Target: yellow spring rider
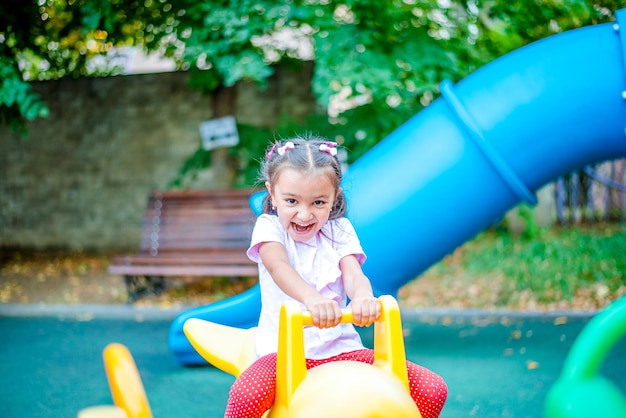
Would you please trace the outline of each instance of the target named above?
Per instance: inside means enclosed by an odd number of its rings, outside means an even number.
[[[274,406],[265,414],[265,418],[307,418],[311,417],[344,418],[422,418],[420,413],[409,393],[404,344],[399,306],[392,296],[380,296],[382,312],[380,319],[374,325],[374,365],[351,361],[342,361],[327,363],[307,371],[305,364],[303,327],[313,325],[310,313],[302,311],[297,302],[287,303],[281,308],[277,363],[277,385]],[[193,346],[203,358],[216,367],[237,377],[253,362],[256,328],[244,329],[227,326],[195,318],[185,321],[184,331]],[[105,365],[115,407],[92,407],[81,411],[79,418],[97,418],[124,416],[131,418],[151,418],[152,414],[133,360],[127,349],[119,344],[112,344],[105,348]],[[353,323],[353,317],[350,309],[344,309],[341,323]],[[113,415],[113,410],[123,410],[127,415]],[[97,415],[99,408],[103,414]]]
[[[305,364],[303,326],[313,325],[310,313],[302,311],[297,302],[287,303],[281,308],[277,363],[277,381],[275,404],[265,416],[271,418],[339,417],[343,418],[388,417],[399,418],[422,417],[409,393],[404,344],[399,306],[394,298],[386,295],[379,298],[382,310],[381,318],[374,325],[374,365],[350,361],[342,361],[327,363],[307,371]],[[253,362],[255,328],[243,330],[192,318],[184,323],[184,331],[193,346],[203,358],[216,367],[237,377]],[[353,318],[351,310],[344,309],[341,323],[353,323]],[[237,353],[233,347],[241,347]]]

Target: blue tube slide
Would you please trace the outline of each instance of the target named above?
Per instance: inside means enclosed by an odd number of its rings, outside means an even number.
[[[617,23],[591,26],[558,34],[518,49],[479,69],[455,85],[447,81],[440,83],[441,97],[389,135],[352,165],[344,176],[343,186],[349,206],[348,216],[355,226],[368,257],[363,269],[371,280],[377,294],[396,294],[398,289],[496,221],[520,202],[535,203],[537,190],[557,177],[589,164],[626,156],[626,8],[617,12]],[[255,325],[260,306],[259,290],[257,286],[244,293],[224,301],[192,309],[180,315],[172,324],[169,343],[174,356],[183,364],[204,364],[183,335],[181,326],[187,318],[196,317],[228,325],[245,327]]]

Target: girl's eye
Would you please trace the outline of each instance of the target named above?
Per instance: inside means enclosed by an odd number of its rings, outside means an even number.
[[[290,205],[292,205],[296,204],[296,200],[294,199],[286,199],[286,203]]]
[[[324,201],[318,200],[314,202],[314,205],[317,206],[322,206],[326,203]]]

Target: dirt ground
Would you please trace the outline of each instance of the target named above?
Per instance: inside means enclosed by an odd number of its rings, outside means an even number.
[[[54,253],[39,253],[12,251],[2,251],[0,255],[0,303],[47,304],[127,304],[128,300],[123,277],[107,274],[107,267],[112,254]],[[607,304],[608,300],[601,287],[582,290],[572,300],[546,303],[539,302],[532,293],[515,291],[502,277],[469,277],[461,270],[451,276],[440,277],[431,269],[399,290],[398,298],[401,306],[407,308],[429,308],[478,309],[503,308],[508,309],[542,311],[560,309],[589,310],[599,309]],[[161,306],[171,306],[175,305],[194,306],[210,303],[239,293],[256,284],[256,279],[233,280],[228,278],[179,278],[168,278],[166,291],[159,296],[150,295],[133,302],[138,305]],[[612,295],[611,300],[619,295]]]
[[[5,251],[0,253],[0,303],[45,304],[124,304],[129,303],[125,282],[121,276],[111,275],[107,272],[109,261],[114,254],[97,254]],[[140,305],[196,305],[209,303],[241,292],[255,284],[256,280],[248,279],[233,280],[228,278],[197,278],[178,277],[166,279],[166,292],[158,296],[150,294],[133,303]]]

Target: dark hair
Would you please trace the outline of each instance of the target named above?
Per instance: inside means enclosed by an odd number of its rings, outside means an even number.
[[[312,136],[302,137],[298,136],[293,138],[281,140],[274,142],[267,152],[265,160],[261,164],[261,181],[274,184],[281,172],[286,168],[293,168],[305,172],[313,172],[326,171],[331,179],[335,191],[339,190],[342,178],[342,171],[341,164],[336,155],[321,150],[320,147],[329,146],[334,149],[335,144],[324,138]],[[330,220],[344,217],[347,211],[347,207],[344,193],[340,190],[335,200],[329,216]],[[263,213],[276,214],[276,209],[272,207],[271,199],[268,193],[264,200],[262,209]],[[278,150],[290,141],[293,147],[280,154]]]

